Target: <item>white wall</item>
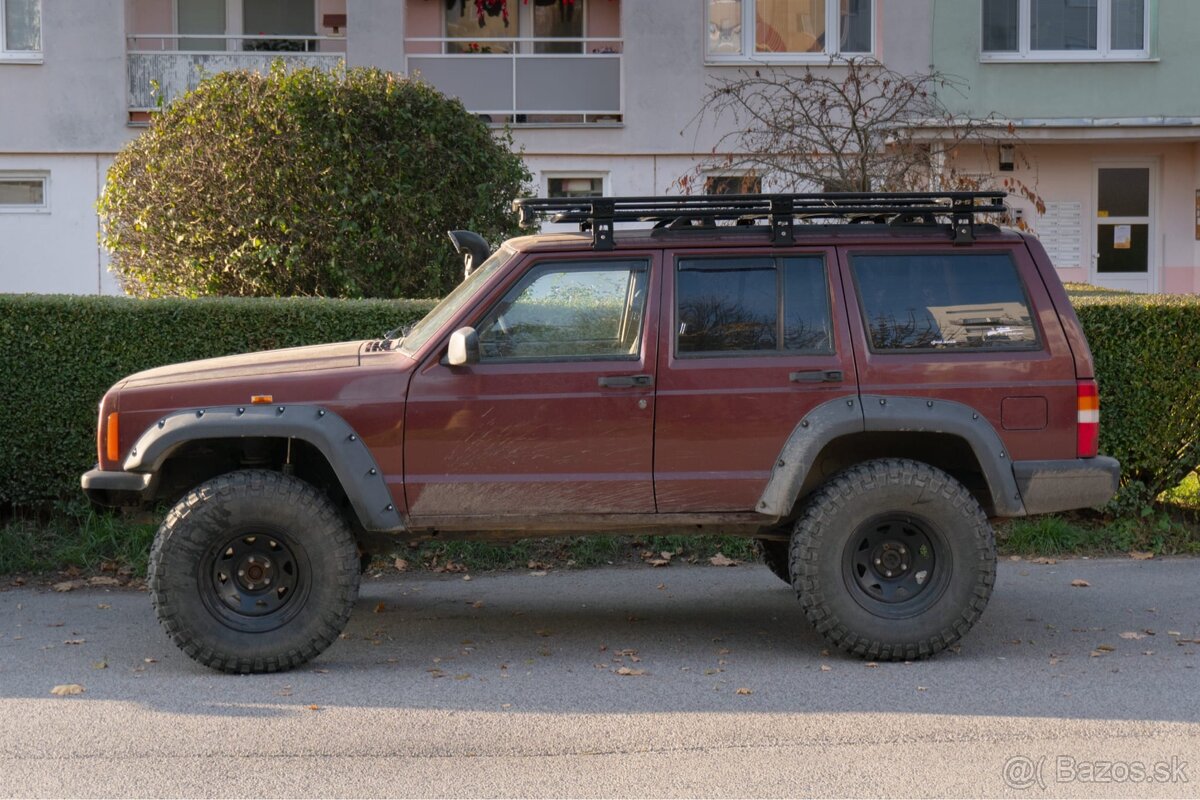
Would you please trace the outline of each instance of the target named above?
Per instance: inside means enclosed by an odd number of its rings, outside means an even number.
[[[102,255],[97,243],[98,221],[94,205],[111,159],[108,155],[87,154],[83,155],[31,156],[0,155],[0,170],[49,172],[47,191],[48,209],[36,212],[0,212],[0,293],[20,293],[119,294],[117,284],[102,262]]]

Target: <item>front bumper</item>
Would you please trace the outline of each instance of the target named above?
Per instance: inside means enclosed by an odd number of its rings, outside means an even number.
[[[1093,458],[1046,461],[1018,461],[1013,464],[1014,475],[1027,514],[1038,514],[1102,506],[1117,492],[1120,474],[1120,462],[1110,457],[1098,456]]]
[[[154,474],[101,470],[97,468],[88,471],[81,476],[81,485],[88,498],[95,504],[108,507],[139,503],[149,491],[154,478]]]

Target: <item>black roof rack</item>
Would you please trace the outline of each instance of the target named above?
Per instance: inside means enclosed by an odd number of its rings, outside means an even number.
[[[975,215],[1005,212],[1005,192],[960,192],[906,192],[778,194],[736,194],[644,197],[523,198],[513,201],[522,226],[529,227],[538,219],[545,218],[552,222],[579,223],[581,231],[592,231],[594,249],[606,250],[614,248],[613,227],[615,222],[656,222],[656,227],[679,224],[715,226],[718,220],[748,224],[765,219],[769,221],[772,242],[782,246],[793,243],[795,220],[840,219],[848,221],[874,220],[894,224],[916,221],[927,224],[937,224],[937,218],[948,218],[956,245],[974,242]]]

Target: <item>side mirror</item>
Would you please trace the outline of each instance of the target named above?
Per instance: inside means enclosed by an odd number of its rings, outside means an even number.
[[[480,351],[478,334],[473,327],[463,327],[453,332],[449,338],[447,359],[449,364],[453,366],[459,366],[479,363],[480,357]]]

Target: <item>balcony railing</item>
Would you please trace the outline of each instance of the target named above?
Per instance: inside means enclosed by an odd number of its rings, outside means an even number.
[[[130,111],[149,111],[158,107],[160,100],[165,103],[196,86],[203,77],[225,71],[241,69],[263,71],[276,59],[283,58],[288,65],[334,68],[344,59],[344,38],[323,36],[269,35],[229,35],[138,34],[127,37],[128,102]]]
[[[406,65],[408,74],[418,76],[446,94],[460,98],[469,111],[484,115],[506,117],[516,122],[550,120],[567,117],[593,121],[611,120],[623,114],[623,82],[621,40],[613,37],[566,38],[482,38],[476,39],[416,37],[406,39]]]

